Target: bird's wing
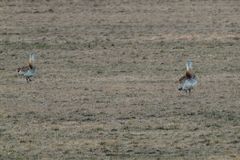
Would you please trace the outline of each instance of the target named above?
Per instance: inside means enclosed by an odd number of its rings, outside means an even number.
[[[23,74],[23,75],[27,77],[31,77],[35,75],[35,69],[29,69],[28,71]]]
[[[182,89],[185,90],[191,89],[197,84],[197,80],[195,79],[188,79],[184,81],[181,85],[182,85]]]
[[[18,74],[22,75],[23,74],[29,70],[31,68],[28,66],[24,66],[20,68],[18,68]]]
[[[187,76],[186,78],[186,75],[182,76],[179,80],[180,84],[181,83],[186,80]]]

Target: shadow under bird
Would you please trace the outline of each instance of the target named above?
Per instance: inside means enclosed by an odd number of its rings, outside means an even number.
[[[188,92],[190,93],[191,91],[198,82],[195,74],[193,73],[192,68],[192,61],[190,60],[188,60],[186,64],[186,72],[184,76],[183,76],[178,80],[180,84],[178,88],[179,91],[183,91]]]
[[[36,74],[36,67],[34,66],[35,58],[35,53],[31,53],[29,56],[29,58],[28,65],[21,67],[20,66],[17,70],[18,74],[26,78],[27,83],[28,82],[32,81],[31,78],[32,77]]]

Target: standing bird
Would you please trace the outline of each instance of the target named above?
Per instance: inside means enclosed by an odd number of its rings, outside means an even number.
[[[190,93],[193,88],[197,83],[197,79],[195,75],[194,73],[193,75],[192,68],[192,64],[191,60],[188,60],[186,64],[186,71],[185,75],[180,78],[178,82],[180,83],[179,87],[178,88],[179,91],[183,91],[188,92]]]
[[[27,66],[19,67],[17,70],[18,74],[23,76],[25,77],[27,82],[32,81],[31,78],[32,77],[35,75],[36,71],[36,67],[34,65],[35,57],[35,53],[31,53],[29,56],[29,61]]]

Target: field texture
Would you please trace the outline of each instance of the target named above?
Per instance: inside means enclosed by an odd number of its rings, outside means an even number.
[[[225,160],[240,159],[240,1],[234,0],[83,0],[0,0],[0,155],[0,160],[26,160],[30,159],[59,160],[73,160],[77,159],[92,160],[108,159],[147,160],[179,160],[188,159]],[[186,59],[191,59],[193,63],[193,68],[199,80],[199,84],[190,95],[178,92],[176,80],[184,74]],[[16,68],[26,64],[30,52],[37,52],[36,62],[37,74],[31,83],[26,83],[25,79],[17,75]]]

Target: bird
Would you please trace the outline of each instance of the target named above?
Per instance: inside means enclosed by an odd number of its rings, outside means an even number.
[[[189,92],[189,95],[191,91],[198,82],[196,75],[193,73],[192,68],[192,62],[191,60],[187,60],[186,65],[186,70],[185,75],[184,75],[177,81],[180,83],[178,87],[178,90],[181,91],[185,91],[186,93]]]
[[[35,75],[36,71],[36,67],[34,65],[35,57],[35,53],[31,53],[29,56],[29,58],[28,65],[21,67],[17,68],[17,70],[18,74],[26,78],[27,83],[28,82],[32,81],[31,78],[32,77]]]

